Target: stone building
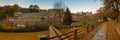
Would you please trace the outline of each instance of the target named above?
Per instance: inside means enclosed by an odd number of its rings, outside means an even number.
[[[53,25],[61,25],[63,20],[64,14],[64,10],[60,9],[62,10],[56,9],[50,9],[49,8],[48,13],[50,13],[49,17],[50,15],[50,21],[51,21]]]
[[[50,22],[54,25],[60,25],[62,22],[64,14],[64,10],[60,9],[48,9],[48,11],[46,12],[30,13],[24,13],[18,12],[14,14],[14,18],[13,19],[9,19],[10,24],[12,24],[18,26],[22,25],[23,27],[23,25],[26,26],[36,26],[47,25],[48,23],[49,22]]]

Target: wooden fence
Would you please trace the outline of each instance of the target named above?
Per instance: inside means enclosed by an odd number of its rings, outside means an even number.
[[[73,39],[71,40],[76,40],[80,37],[81,37],[88,32],[89,32],[88,28],[86,27],[82,27],[78,29],[74,29],[74,30],[61,35],[58,35],[54,37],[48,38],[50,39],[59,38],[62,40],[66,39],[70,40]],[[59,37],[64,36],[66,37],[62,38]]]

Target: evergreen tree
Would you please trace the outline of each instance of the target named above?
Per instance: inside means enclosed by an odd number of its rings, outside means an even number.
[[[67,8],[65,13],[63,21],[63,25],[70,25],[72,22],[72,16],[70,12],[69,8]]]

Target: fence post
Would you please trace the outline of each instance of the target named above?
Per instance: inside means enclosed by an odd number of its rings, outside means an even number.
[[[89,31],[89,26],[86,26],[87,30],[88,33]]]
[[[74,40],[77,40],[77,29],[75,29],[74,32],[74,38],[75,36]]]

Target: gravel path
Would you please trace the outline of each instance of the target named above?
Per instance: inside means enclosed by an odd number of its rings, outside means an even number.
[[[92,39],[93,40],[106,40],[106,26],[104,24],[102,27],[98,32]]]

